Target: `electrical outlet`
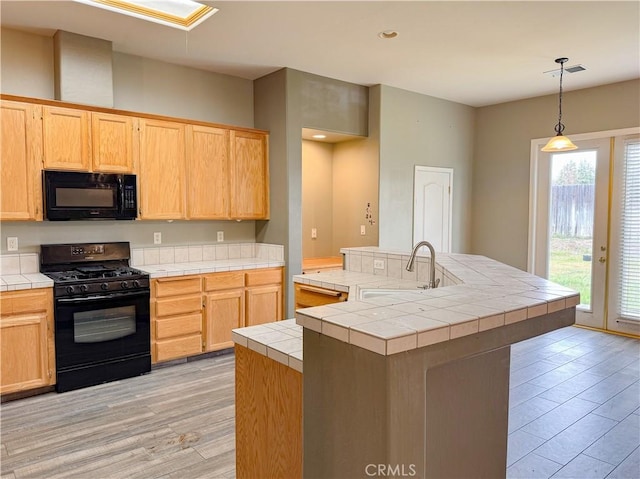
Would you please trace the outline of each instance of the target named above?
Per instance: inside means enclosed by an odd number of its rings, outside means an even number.
[[[18,249],[18,237],[7,237],[7,250],[10,251],[17,251]]]
[[[217,234],[217,242],[223,242],[224,240],[224,231],[218,231]]]
[[[366,226],[364,225],[360,225],[360,234],[362,235],[366,235]]]
[[[317,230],[316,228],[312,228],[311,231],[311,237],[312,239],[316,239],[317,237]]]
[[[158,245],[162,243],[162,239],[161,232],[154,232],[154,244]]]
[[[382,259],[375,259],[373,265],[374,269],[384,269],[385,267],[385,261]]]

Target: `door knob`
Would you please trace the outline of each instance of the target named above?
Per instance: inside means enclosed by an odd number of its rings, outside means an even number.
[[[598,261],[601,263],[605,263],[606,259],[605,257],[600,257]]]
[[[600,249],[602,251],[606,251],[606,247],[605,246],[601,246]]]

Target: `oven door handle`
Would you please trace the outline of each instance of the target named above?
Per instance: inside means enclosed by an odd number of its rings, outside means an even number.
[[[119,299],[127,299],[146,296],[150,296],[148,291],[143,291],[141,292],[123,292],[104,295],[96,295],[84,297],[74,298],[58,298],[56,301],[59,303],[69,304],[80,303],[84,303],[90,301],[100,300]]]

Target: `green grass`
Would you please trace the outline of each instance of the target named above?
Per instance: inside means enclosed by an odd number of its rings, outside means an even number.
[[[570,242],[575,242],[575,240],[570,238],[563,239],[559,238],[553,238],[552,243],[552,251],[550,255],[549,272],[549,279],[552,281],[580,292],[581,304],[589,305],[591,300],[591,261],[583,261],[583,254],[589,254],[589,252],[585,252],[585,248],[568,248],[564,247]]]

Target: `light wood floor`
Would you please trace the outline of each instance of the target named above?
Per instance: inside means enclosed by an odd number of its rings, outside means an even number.
[[[128,479],[133,478],[215,479],[235,477],[234,400],[234,355],[226,355],[157,369],[148,375],[61,394],[52,393],[5,403],[1,407],[1,479],[34,478]],[[507,478],[601,478],[638,479],[640,475],[640,341],[573,327],[569,327],[513,345],[511,361],[509,435]]]

